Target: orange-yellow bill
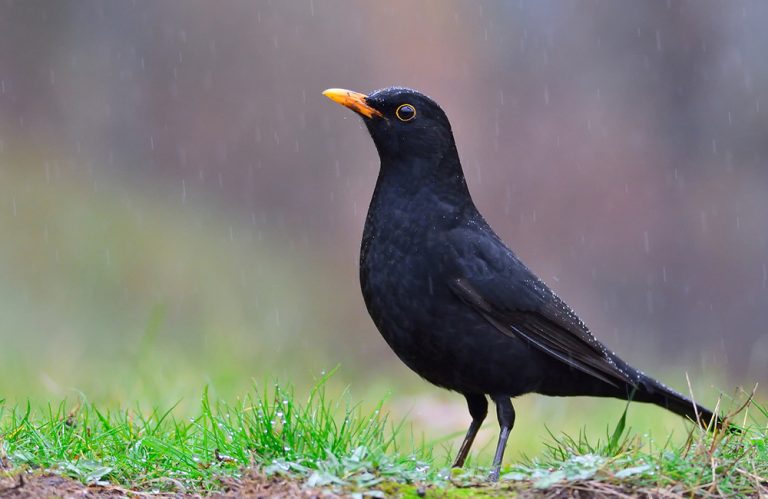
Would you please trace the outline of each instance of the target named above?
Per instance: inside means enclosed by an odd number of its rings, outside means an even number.
[[[334,88],[324,90],[323,94],[330,99],[368,118],[376,116],[380,118],[383,114],[366,103],[367,95],[344,89]]]

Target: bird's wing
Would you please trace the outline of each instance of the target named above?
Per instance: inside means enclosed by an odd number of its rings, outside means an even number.
[[[449,286],[460,299],[475,309],[502,333],[525,340],[535,347],[571,366],[612,385],[634,384],[634,380],[616,363],[603,345],[597,341],[569,307],[563,302],[498,240],[484,241],[478,246],[495,246],[490,252],[479,250],[477,244],[470,258],[476,260],[470,263],[464,258],[464,265],[460,265],[459,276],[450,280]]]

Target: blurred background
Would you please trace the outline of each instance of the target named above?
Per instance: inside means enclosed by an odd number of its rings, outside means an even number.
[[[117,405],[195,403],[205,383],[223,397],[235,398],[255,383],[278,379],[305,389],[324,372],[339,366],[332,382],[371,403],[390,392],[388,409],[435,437],[464,430],[468,417],[462,398],[429,386],[396,360],[366,315],[357,282],[358,245],[378,166],[377,154],[359,119],[320,95],[326,87],[342,87],[364,92],[391,85],[412,86],[434,97],[450,116],[473,198],[499,233],[582,317],[602,341],[632,363],[685,392],[688,372],[698,399],[713,405],[720,393],[766,381],[768,373],[768,125],[768,5],[764,2],[518,2],[188,1],[1,1],[0,6],[0,397],[15,402],[81,397]],[[546,429],[603,428],[617,419],[623,404],[590,400],[557,400],[534,396],[521,399],[513,453],[536,452]],[[638,406],[629,414],[635,428],[684,431],[682,422],[655,409]]]

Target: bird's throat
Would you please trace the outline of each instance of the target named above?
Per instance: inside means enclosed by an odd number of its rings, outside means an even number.
[[[376,191],[385,190],[392,190],[405,197],[427,193],[435,195],[453,195],[461,197],[465,196],[469,197],[468,189],[456,148],[454,144],[441,155],[429,157],[381,157],[381,162]]]
[[[454,162],[444,160],[438,162],[416,161],[386,162],[382,163],[366,221],[366,233],[377,232],[385,226],[387,231],[397,231],[399,226],[421,227],[425,230],[439,222],[458,218],[458,214],[474,208],[458,159]]]

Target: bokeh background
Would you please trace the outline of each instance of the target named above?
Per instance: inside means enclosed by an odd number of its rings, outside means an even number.
[[[601,340],[638,366],[686,392],[685,372],[691,377],[697,398],[713,404],[721,393],[768,380],[768,8],[766,2],[545,2],[171,1],[4,1],[0,2],[0,397],[15,402],[85,398],[118,406],[194,401],[206,383],[222,397],[237,397],[253,384],[278,379],[306,388],[325,371],[340,366],[332,381],[371,403],[391,392],[387,407],[433,437],[463,431],[468,418],[462,398],[427,386],[391,354],[365,313],[357,282],[358,243],[379,164],[375,150],[358,118],[320,95],[326,87],[345,87],[364,92],[395,84],[415,87],[434,97],[449,113],[474,199],[498,232],[582,317]],[[622,403],[523,397],[512,452],[534,452],[546,429],[603,428],[618,417]],[[637,406],[629,419],[636,428],[684,431],[681,421],[658,410]]]

